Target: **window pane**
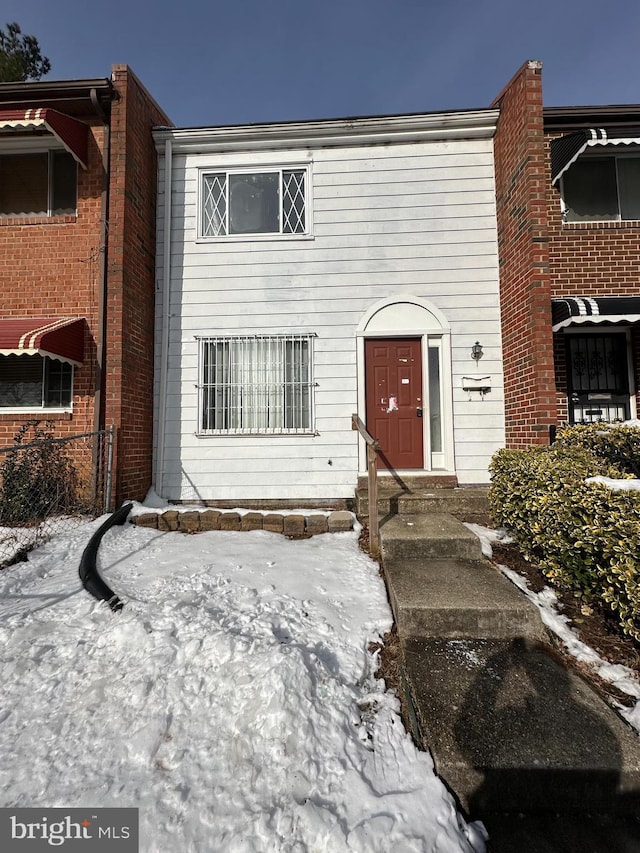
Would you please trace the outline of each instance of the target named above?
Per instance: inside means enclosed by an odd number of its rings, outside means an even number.
[[[563,177],[563,195],[566,208],[566,221],[595,220],[614,220],[619,218],[615,164],[614,158],[586,158],[573,164]]]
[[[640,219],[640,157],[622,157],[617,159],[618,175],[618,187],[620,199],[621,217],[626,220],[635,219]]]
[[[27,407],[40,408],[42,404],[43,360],[40,356],[26,356],[10,355],[8,356],[0,356],[0,407]]]
[[[75,214],[77,199],[77,164],[70,153],[57,151],[52,153],[53,176],[52,180],[53,190],[52,211],[54,215]]]
[[[45,407],[65,407],[71,405],[72,387],[72,369],[71,365],[53,359],[47,358],[45,362],[45,384],[44,403]]]
[[[310,429],[311,425],[310,408],[310,380],[309,341],[305,339],[296,339],[286,342],[286,357],[284,391],[285,413],[285,427],[291,429]]]
[[[432,453],[442,453],[442,424],[440,400],[440,351],[438,347],[433,346],[429,346],[428,351],[428,374],[429,396],[430,438]]]
[[[202,406],[202,430],[225,430],[229,428],[229,414],[230,390],[228,382],[229,370],[229,346],[224,342],[203,342],[202,385],[203,389]]]
[[[11,216],[48,215],[48,153],[23,155],[4,155],[0,157],[0,215]]]
[[[72,383],[73,369],[71,365],[37,355],[27,356],[10,355],[0,357],[0,407],[30,407],[36,409],[47,407],[59,408],[70,406],[72,399]]]
[[[256,174],[229,174],[229,234],[280,233],[279,196],[279,173],[260,173]]]
[[[285,171],[282,176],[283,190],[283,233],[305,233],[305,173],[302,169],[298,171]]]
[[[204,175],[203,184],[203,236],[207,237],[214,236],[226,235],[227,231],[226,218],[227,214],[226,193],[227,183],[225,174]]]

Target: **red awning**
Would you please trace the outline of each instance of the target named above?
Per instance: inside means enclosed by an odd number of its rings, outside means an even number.
[[[85,320],[81,318],[26,318],[20,319],[9,318],[0,320],[0,355],[39,355],[78,365],[82,364],[83,360]]]
[[[71,117],[52,109],[44,108],[23,110],[0,110],[0,131],[20,131],[24,129],[33,129],[44,128],[55,136],[82,167],[86,169],[88,153],[88,126]]]

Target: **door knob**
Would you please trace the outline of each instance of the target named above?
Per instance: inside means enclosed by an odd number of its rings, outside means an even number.
[[[422,418],[423,416],[423,409],[421,408],[416,408],[416,414],[418,418]]]

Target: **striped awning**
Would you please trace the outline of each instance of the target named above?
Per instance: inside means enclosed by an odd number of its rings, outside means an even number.
[[[552,181],[554,185],[586,149],[598,146],[640,145],[640,127],[618,129],[612,134],[603,129],[584,129],[552,140],[550,145],[551,155]]]
[[[35,355],[48,356],[57,360],[81,366],[83,360],[85,319],[76,317],[72,318],[10,318],[0,319],[0,355]]]
[[[86,169],[88,160],[88,126],[77,120],[58,111],[47,108],[38,108],[23,110],[0,110],[0,132],[19,132],[25,130],[45,130],[54,135],[81,166]]]
[[[618,296],[614,297],[565,297],[552,299],[552,328],[555,333],[570,325],[591,324],[630,324],[640,322],[640,296]]]

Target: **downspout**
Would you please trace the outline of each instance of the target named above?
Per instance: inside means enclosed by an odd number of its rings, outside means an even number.
[[[164,211],[162,304],[160,366],[157,430],[156,461],[156,490],[159,495],[163,495],[163,480],[165,449],[165,426],[167,405],[168,360],[169,342],[170,301],[171,255],[172,147],[172,141],[168,138],[165,142],[164,161]]]
[[[106,374],[104,368],[106,353],[106,308],[108,237],[108,216],[110,197],[110,127],[109,120],[98,98],[96,88],[91,88],[90,96],[93,107],[104,125],[104,140],[102,157],[105,174],[105,185],[102,192],[101,207],[101,228],[99,254],[98,313],[98,339],[96,343],[96,361],[97,369],[94,412],[94,432],[103,429],[105,422],[105,398]]]

